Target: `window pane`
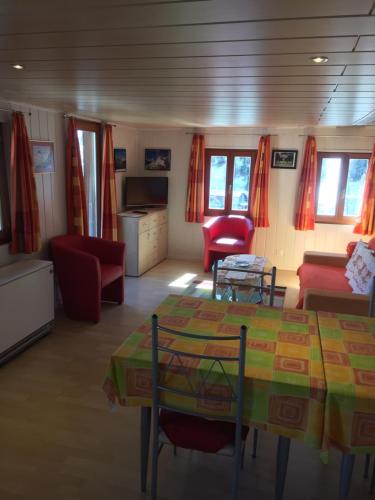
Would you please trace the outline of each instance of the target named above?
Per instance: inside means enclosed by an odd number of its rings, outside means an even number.
[[[250,179],[251,157],[239,156],[235,156],[234,161],[233,179],[232,204],[232,210],[244,211],[248,211],[249,197],[249,185]]]
[[[336,213],[336,207],[338,194],[341,165],[341,158],[323,158],[322,161],[321,173],[318,197],[318,203],[317,214],[325,216],[334,216]]]
[[[345,198],[344,211],[344,216],[356,217],[360,215],[366,175],[368,166],[368,159],[359,159],[351,158],[349,162],[349,167]]]
[[[88,217],[88,226],[90,236],[98,236],[97,217],[97,182],[96,167],[97,163],[96,154],[96,136],[95,132],[82,130],[78,130],[78,136],[85,187]]]
[[[227,156],[211,156],[210,169],[209,199],[209,209],[225,209],[226,182],[227,162]]]

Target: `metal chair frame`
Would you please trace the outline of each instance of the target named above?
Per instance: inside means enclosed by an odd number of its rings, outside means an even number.
[[[157,315],[153,314],[152,319],[152,409],[153,422],[151,499],[156,500],[157,494],[158,457],[163,445],[160,441],[159,412],[160,409],[202,417],[209,419],[231,421],[235,423],[234,460],[233,478],[231,496],[232,500],[237,499],[239,476],[243,454],[242,436],[243,394],[245,365],[247,326],[241,326],[239,336],[210,336],[173,330],[159,325]],[[167,366],[162,373],[166,373],[171,368],[173,361],[178,360],[182,367],[181,357],[186,357],[212,361],[210,368],[198,387],[194,387],[187,373],[186,376],[191,391],[176,389],[163,384],[160,376],[159,363],[159,352],[171,354],[171,358]],[[176,350],[159,344],[158,335],[159,331],[178,337],[196,340],[224,342],[238,340],[239,344],[239,356],[214,356],[199,354]],[[183,410],[162,403],[160,395],[167,392],[190,398],[224,402],[236,403],[236,411],[234,417],[210,415],[192,411]],[[205,394],[205,390],[210,386],[207,385],[209,377],[215,365],[220,366],[224,376],[231,390],[231,396],[223,397]],[[224,368],[223,362],[238,362],[238,371],[236,383],[234,388]]]
[[[232,292],[232,300],[236,301],[237,297],[236,296],[235,286],[247,286],[240,282],[227,283],[225,282],[218,282],[218,278],[217,276],[219,270],[244,272],[261,275],[260,276],[261,281],[259,285],[249,285],[249,288],[259,289],[261,298],[263,301],[263,293],[265,289],[270,289],[270,307],[273,307],[274,303],[274,299],[276,280],[276,268],[274,265],[271,269],[271,271],[266,271],[250,270],[243,267],[231,267],[219,266],[219,261],[215,260],[214,264],[213,277],[213,281],[212,298],[216,300],[217,286],[220,285],[224,285],[231,288]],[[264,279],[267,275],[271,277],[271,285],[264,285]]]

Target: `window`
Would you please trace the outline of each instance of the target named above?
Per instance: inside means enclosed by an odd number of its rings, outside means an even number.
[[[98,123],[81,120],[77,120],[78,138],[79,142],[86,196],[89,236],[99,236],[99,213],[98,209],[100,201],[100,176],[99,174],[100,170],[99,166],[100,156],[100,124]]]
[[[352,224],[359,217],[361,210],[366,176],[370,154],[356,153],[318,153],[318,171],[316,205],[316,222],[343,224]]]
[[[8,185],[6,173],[4,154],[4,138],[2,125],[0,123],[0,244],[10,241],[10,221],[9,204]]]
[[[251,172],[256,160],[257,150],[242,150],[206,149],[205,156],[205,215],[240,214],[248,213],[250,198]]]

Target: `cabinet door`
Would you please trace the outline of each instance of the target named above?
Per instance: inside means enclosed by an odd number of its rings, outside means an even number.
[[[168,241],[168,229],[167,224],[164,224],[158,227],[158,251],[159,261],[164,259],[167,257]]]
[[[139,242],[138,249],[139,247],[138,262],[138,269],[140,275],[149,268],[150,264],[150,259],[152,251],[151,236],[151,231],[145,231],[139,235]]]

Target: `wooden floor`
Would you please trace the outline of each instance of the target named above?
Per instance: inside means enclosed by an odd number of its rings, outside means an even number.
[[[135,500],[148,498],[139,492],[138,409],[122,408],[111,412],[101,388],[106,367],[111,354],[133,329],[155,308],[168,293],[178,293],[178,289],[167,285],[185,273],[201,274],[201,264],[166,260],[141,278],[126,278],[126,302],[123,306],[104,305],[102,321],[98,324],[70,321],[58,312],[54,332],[0,369],[0,500]],[[177,457],[173,457],[171,450],[165,449],[160,456],[159,498],[167,500],[215,500],[228,498],[230,479],[231,459],[179,450]],[[321,465],[318,453],[297,442],[292,442],[291,453],[284,500],[330,500],[336,498],[340,456],[334,453],[328,466]],[[240,499],[269,500],[273,498],[276,440],[274,436],[261,433],[258,459],[252,460],[249,451],[249,441],[244,471],[241,476]],[[350,499],[371,499],[367,492],[368,483],[362,479],[363,461],[362,456],[356,463]],[[296,305],[297,283],[293,272],[278,272],[278,284],[289,286],[286,306]]]

